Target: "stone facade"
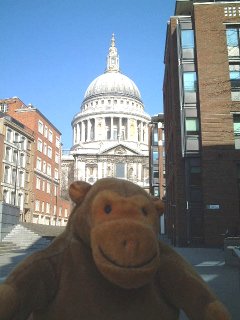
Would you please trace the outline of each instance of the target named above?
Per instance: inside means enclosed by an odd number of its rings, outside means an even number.
[[[69,169],[71,156],[74,164],[74,180],[83,180],[93,184],[98,179],[105,177],[116,177],[130,180],[149,190],[149,182],[148,171],[149,167],[148,158],[149,154],[148,147],[148,125],[150,121],[150,116],[145,113],[139,90],[133,81],[121,73],[119,67],[119,58],[115,44],[115,39],[113,35],[107,58],[107,67],[105,73],[97,77],[89,86],[86,91],[81,107],[81,111],[75,115],[72,122],[73,134],[73,146],[69,154],[63,157],[63,173],[67,178]]]
[[[0,183],[0,200],[5,204],[11,205],[14,207],[18,207],[21,221],[26,221],[32,219],[33,207],[33,193],[32,189],[33,173],[33,156],[35,151],[34,144],[34,133],[22,124],[4,113],[0,113]],[[3,208],[7,208],[5,205]]]

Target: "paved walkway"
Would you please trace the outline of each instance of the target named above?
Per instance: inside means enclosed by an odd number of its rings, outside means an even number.
[[[174,248],[179,253],[195,267],[198,272],[214,291],[222,302],[227,306],[232,316],[232,320],[240,320],[240,274],[238,268],[225,265],[224,258],[224,253],[222,249],[192,248]],[[32,253],[32,251],[24,250],[19,250],[21,251],[10,252],[0,255],[0,282],[4,280],[4,279],[15,266],[25,257]],[[180,319],[184,320],[188,319],[183,313]]]
[[[24,258],[33,253],[33,252],[34,251],[25,249],[27,250],[22,249],[24,250],[18,250],[6,252],[5,254],[0,254],[0,284],[14,268],[17,264],[21,262]]]
[[[174,248],[179,253],[188,261],[192,264],[197,271],[208,284],[228,309],[232,316],[232,320],[240,320],[240,272],[239,268],[226,265],[224,259],[224,252],[222,249],[194,248]],[[183,320],[188,319],[185,315],[182,314],[180,319]]]

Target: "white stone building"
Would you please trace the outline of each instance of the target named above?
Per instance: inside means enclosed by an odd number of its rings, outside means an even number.
[[[72,158],[74,162],[74,180],[83,180],[93,184],[98,179],[105,177],[116,177],[130,180],[138,184],[147,189],[149,188],[149,158],[148,135],[148,125],[151,119],[149,115],[144,111],[144,107],[139,90],[134,82],[129,78],[120,72],[119,63],[119,58],[113,34],[107,58],[107,67],[105,72],[92,81],[85,93],[80,112],[75,115],[72,122],[73,134],[73,146],[69,155],[63,156],[63,171],[69,170],[70,159]]]

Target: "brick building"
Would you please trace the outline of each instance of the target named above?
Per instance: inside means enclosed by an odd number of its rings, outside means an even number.
[[[165,195],[165,162],[164,139],[164,114],[159,114],[151,117],[151,121],[149,124],[149,190],[151,195],[155,197],[163,198]]]
[[[67,221],[70,210],[70,203],[61,197],[60,183],[61,175],[61,134],[57,128],[36,108],[31,105],[25,105],[18,97],[8,99],[0,100],[0,103],[5,105],[5,112],[12,117],[34,132],[35,149],[33,163],[33,174],[32,189],[34,205],[32,215],[32,222],[37,223],[51,225],[65,225]]]
[[[161,113],[151,117],[151,121],[149,124],[149,135],[148,133],[149,141],[149,191],[152,196],[158,198],[165,199],[165,163],[164,128],[164,115]],[[160,219],[160,231],[162,234],[165,233],[165,215],[162,215]]]
[[[167,232],[173,243],[177,245],[203,245],[212,246],[221,245],[225,233],[236,235],[240,230],[240,146],[239,141],[240,123],[240,1],[191,1],[176,1],[175,15],[170,18],[167,28],[165,52],[164,102],[166,149],[166,210]]]

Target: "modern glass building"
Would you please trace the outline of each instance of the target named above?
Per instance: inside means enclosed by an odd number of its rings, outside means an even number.
[[[177,245],[196,245],[217,246],[222,244],[226,233],[233,235],[239,234],[240,220],[240,149],[240,56],[239,51],[240,1],[176,1],[175,14],[170,18],[167,28],[165,54],[164,100],[166,153],[166,212],[167,232],[173,243]]]

